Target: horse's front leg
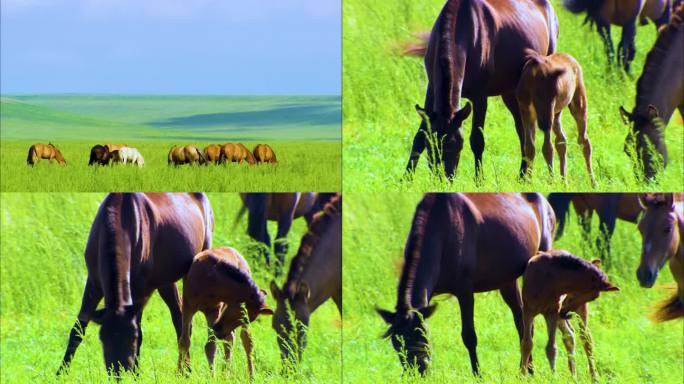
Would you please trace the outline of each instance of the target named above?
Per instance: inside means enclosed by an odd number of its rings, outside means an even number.
[[[555,362],[556,358],[557,348],[555,344],[555,340],[558,318],[558,313],[553,313],[544,315],[547,326],[548,340],[546,348],[546,352],[548,360],[552,371],[555,371]]]
[[[575,343],[574,332],[569,320],[561,319],[558,323],[558,327],[562,334],[562,339],[567,353],[569,369],[573,377],[576,377],[576,367],[574,354],[575,350]]]
[[[427,125],[423,120],[420,125],[418,130],[414,136],[408,162],[406,168],[404,177],[407,179],[411,179],[415,171],[417,164],[422,153],[426,149]],[[430,163],[429,165],[432,170],[432,164]]]
[[[204,312],[208,327],[208,334],[207,341],[204,348],[206,356],[210,371],[214,371],[214,364],[216,349],[216,337],[214,332],[212,326],[216,321],[218,317],[219,309],[218,307]]]
[[[525,325],[523,319],[523,306],[519,288],[516,280],[511,283],[506,285],[500,289],[500,293],[504,301],[511,310],[516,328],[518,333],[521,346],[523,342],[525,333]],[[524,366],[525,368],[524,374],[532,370],[531,363],[532,362],[531,349],[528,356],[523,359],[522,353],[521,356],[521,370]],[[531,338],[528,342],[531,342]]]
[[[250,333],[247,327],[243,326],[241,329],[240,335],[247,359],[248,366],[248,370],[250,379],[254,378],[253,352],[253,341]]]
[[[588,308],[586,303],[578,308],[577,312],[580,316],[580,321],[579,325],[580,329],[580,335],[587,358],[591,377],[592,377],[593,381],[597,381],[598,375],[596,368],[595,363],[593,352],[593,341],[588,329]]]
[[[624,25],[623,24],[621,40],[619,46],[618,58],[624,69],[628,74],[630,71],[630,65],[634,58],[636,50],[635,44],[635,40],[637,25],[637,18],[636,16]]]
[[[515,128],[519,139],[519,146],[521,155],[520,178],[523,178],[527,172],[528,164],[525,158],[524,137],[524,127],[517,98],[514,92],[502,95],[502,99],[514,119]]]
[[[615,55],[614,47],[612,39],[611,32],[610,24],[602,21],[597,21],[597,30],[602,39],[608,60],[610,66],[613,62]]]
[[[176,284],[172,283],[158,288],[158,291],[161,297],[169,309],[176,334],[177,337],[179,337],[181,333],[182,325],[181,302],[178,290]]]
[[[560,169],[561,176],[566,183],[567,169],[567,137],[562,127],[561,120],[561,114],[560,112],[555,115],[554,120],[553,129],[555,137],[555,141],[554,144],[559,157]]]
[[[479,375],[479,364],[476,351],[477,345],[477,337],[474,326],[474,295],[472,290],[468,290],[458,295],[458,299],[461,311],[462,332],[461,333],[462,339],[464,344],[468,350],[471,364],[471,368],[474,375]]]
[[[487,110],[487,97],[481,97],[472,99],[473,105],[473,113],[472,128],[470,138],[470,143],[471,149],[474,155],[475,175],[476,181],[479,182],[482,180],[482,159],[485,145],[484,134],[485,119]]]
[[[194,308],[190,308],[184,301],[184,310],[182,314],[182,328],[180,336],[178,340],[179,357],[178,360],[178,372],[186,374],[191,371],[190,364],[190,348],[192,329],[192,320],[193,316],[196,311]]]

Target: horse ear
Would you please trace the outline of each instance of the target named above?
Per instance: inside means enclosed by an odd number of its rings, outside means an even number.
[[[638,203],[642,210],[646,210],[648,205],[648,198],[646,194],[639,194],[638,197]]]
[[[606,291],[604,292],[613,291],[620,291],[619,287],[616,286],[609,282],[606,282],[604,286],[601,289],[601,291]]]
[[[630,113],[622,106],[619,107],[619,108],[621,116],[622,119],[625,124],[629,124],[629,122],[633,121],[633,117],[631,113]]]
[[[300,282],[299,287],[296,295],[301,297],[306,301],[308,301],[310,297],[310,290],[308,286],[305,282]]]
[[[591,261],[592,264],[597,267],[600,267],[601,265],[602,264],[600,259],[595,259]]]
[[[223,317],[226,311],[227,307],[227,305],[223,304],[222,303],[219,309],[218,315],[216,318],[216,319],[212,325],[212,327],[216,327],[219,323],[221,323]]]
[[[470,115],[472,111],[472,105],[470,102],[466,102],[465,106],[455,113],[453,119],[452,117],[452,121],[456,122],[459,124],[463,122]]]
[[[668,207],[671,211],[674,211],[675,209],[674,193],[670,192],[672,193],[664,193],[664,202],[663,200],[664,206]]]
[[[259,288],[259,292],[263,293],[262,294],[262,295],[267,296],[268,296],[268,292],[265,289]]]
[[[386,323],[391,324],[393,324],[394,320],[396,316],[396,313],[386,310],[378,308],[376,308],[376,311]]]
[[[267,315],[272,316],[274,313],[272,309],[268,307],[265,306],[259,309],[259,314],[262,315]]]
[[[429,117],[426,111],[421,107],[417,104],[415,104],[415,109],[418,114],[421,118],[423,120],[427,123],[429,123]]]
[[[649,104],[648,107],[648,111],[649,119],[652,120],[660,117],[658,109],[652,104]]]
[[[423,317],[423,319],[427,319],[428,318],[433,314],[437,307],[437,304],[435,303],[419,310],[419,311]]]
[[[270,285],[270,289],[273,296],[276,300],[279,300],[281,296],[281,292],[275,281],[271,281]]]
[[[90,320],[99,325],[101,325],[104,319],[106,313],[106,309],[105,308],[94,311],[91,315]]]

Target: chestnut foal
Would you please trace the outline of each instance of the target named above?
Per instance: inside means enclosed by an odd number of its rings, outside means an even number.
[[[560,329],[567,352],[570,371],[574,377],[576,373],[574,355],[574,331],[569,321],[569,312],[574,312],[580,315],[580,329],[584,347],[589,363],[590,373],[593,379],[598,378],[593,358],[592,341],[587,331],[588,311],[588,302],[595,300],[601,292],[618,291],[620,289],[609,282],[606,275],[599,268],[601,260],[586,261],[563,250],[552,250],[547,252],[540,252],[529,260],[523,279],[522,297],[523,303],[523,338],[521,344],[521,372],[526,375],[531,369],[532,334],[534,317],[538,314],[542,314],[546,320],[548,335],[546,353],[552,370],[555,370],[556,347],[555,342],[556,327]]]
[[[225,340],[224,350],[226,361],[230,360],[235,328],[241,326],[240,336],[245,350],[250,378],[254,376],[252,356],[253,342],[247,325],[261,315],[272,315],[273,311],[265,304],[265,291],[261,290],[252,279],[249,266],[237,250],[229,247],[211,249],[198,253],[194,258],[191,266],[183,281],[182,318],[182,330],[178,341],[179,349],[178,369],[182,372],[190,369],[190,357],[189,352],[192,327],[192,318],[197,311],[203,312],[210,328],[205,350],[209,365],[212,370],[216,348],[215,339]]]

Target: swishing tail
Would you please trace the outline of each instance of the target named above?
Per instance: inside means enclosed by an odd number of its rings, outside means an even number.
[[[207,158],[204,154],[199,148],[195,148],[200,159],[200,164],[206,164],[208,163]]]
[[[35,163],[35,159],[37,156],[37,154],[34,147],[32,145],[29,149],[27,159],[27,164],[30,165],[34,165]]]
[[[684,318],[684,304],[676,292],[673,296],[659,303],[655,313],[650,316],[653,321],[657,323],[673,320],[680,318]]]
[[[557,225],[555,240],[560,239],[563,233],[564,229],[565,221],[569,211],[570,204],[574,195],[575,194],[569,193],[550,193],[547,200],[553,209],[556,215]]]
[[[173,153],[176,147],[175,144],[170,150],[168,156],[168,165],[174,164],[173,163]]]
[[[400,45],[402,54],[408,56],[413,56],[424,57],[427,51],[427,47],[429,42],[430,36],[429,30],[424,32],[419,32],[411,34],[418,39],[418,42],[406,43]]]

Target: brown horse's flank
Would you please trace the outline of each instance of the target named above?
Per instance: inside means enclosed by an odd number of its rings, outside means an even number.
[[[255,146],[253,152],[253,156],[254,160],[258,163],[267,163],[278,164],[275,153],[269,145],[265,144],[259,144]]]
[[[27,164],[32,166],[39,162],[41,158],[44,159],[48,159],[50,164],[54,160],[56,160],[60,166],[65,166],[66,162],[63,156],[59,150],[51,143],[47,144],[39,144],[34,144],[29,148],[27,158]]]

